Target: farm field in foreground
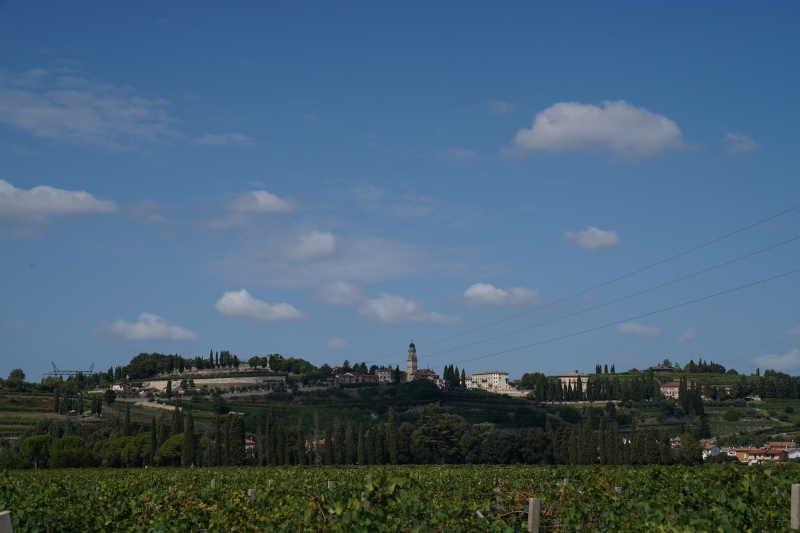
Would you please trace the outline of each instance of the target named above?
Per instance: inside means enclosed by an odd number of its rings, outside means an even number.
[[[790,485],[800,479],[800,467],[789,464],[766,468],[733,466],[703,467],[601,467],[469,466],[337,468],[333,467],[22,471],[0,474],[0,508],[11,510],[16,532],[119,531],[223,531],[227,532],[284,531],[525,531],[527,498],[541,498],[543,531],[559,525],[558,530],[634,532],[645,531],[754,531],[789,531]],[[248,498],[248,488],[256,488],[255,500]]]

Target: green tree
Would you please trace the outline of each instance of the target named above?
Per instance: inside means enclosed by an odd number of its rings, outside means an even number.
[[[214,456],[214,466],[222,466],[223,461],[222,458],[222,437],[221,433],[220,418],[218,413],[215,418],[214,441],[214,446],[213,450]]]
[[[197,461],[197,441],[194,429],[194,420],[191,412],[186,416],[184,428],[184,437],[182,451],[182,464],[185,466],[194,465]]]
[[[460,453],[458,442],[469,426],[465,419],[457,415],[437,412],[435,405],[430,405],[421,411],[418,428],[411,434],[411,447],[413,455],[418,462],[439,464],[460,462]]]
[[[155,416],[151,418],[150,433],[150,437],[148,455],[148,464],[153,464],[158,447],[157,436],[157,425],[156,418]]]
[[[104,392],[103,397],[106,403],[110,406],[115,402],[116,398],[116,393],[113,389],[108,389]]]
[[[364,433],[363,424],[360,424],[358,432],[357,453],[357,465],[366,465],[366,454]]]
[[[61,404],[60,390],[57,386],[54,390],[54,400],[53,409],[55,413],[60,414],[62,413]]]
[[[21,443],[19,449],[21,454],[32,461],[35,469],[39,468],[46,465],[50,455],[50,449],[53,439],[50,435],[38,435],[25,438]]]
[[[19,368],[17,368],[10,371],[8,379],[11,380],[16,380],[20,382],[24,382],[25,378],[25,374],[23,370]]]
[[[390,408],[387,426],[387,437],[389,449],[389,460],[390,464],[394,465],[398,464],[398,441],[396,415],[394,408]]]
[[[297,429],[297,443],[296,452],[297,458],[296,465],[307,465],[308,463],[306,449],[306,441],[304,432],[303,427],[302,419],[299,419]]]
[[[123,425],[123,436],[127,437],[131,435],[131,429],[130,408],[130,404],[126,404],[126,410]]]
[[[230,426],[230,439],[228,453],[229,465],[240,466],[246,464],[245,436],[244,420],[242,415],[236,414],[232,416]]]
[[[172,396],[172,380],[169,380],[168,379],[165,393],[167,398],[171,398]]]
[[[325,465],[331,465],[335,464],[334,451],[333,441],[331,432],[329,427],[326,427],[324,435],[325,440],[323,453]]]

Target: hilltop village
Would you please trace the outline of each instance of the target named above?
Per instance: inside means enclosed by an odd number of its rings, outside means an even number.
[[[0,467],[181,465],[280,464],[532,463],[537,464],[695,464],[703,461],[753,463],[790,461],[800,457],[795,444],[800,435],[800,379],[772,370],[744,376],[715,362],[690,361],[682,366],[666,360],[645,368],[618,372],[613,364],[597,364],[593,373],[574,371],[549,376],[531,371],[514,380],[503,370],[484,370],[470,374],[454,365],[443,365],[440,373],[420,366],[415,344],[409,344],[405,368],[355,363],[316,366],[305,360],[274,354],[250,357],[246,362],[225,349],[190,359],[175,354],[141,353],[127,363],[100,373],[51,371],[38,383],[28,383],[21,368],[0,383],[0,405],[9,415],[20,402],[31,408],[2,428],[5,446],[0,455]],[[52,456],[55,443],[68,448]]]

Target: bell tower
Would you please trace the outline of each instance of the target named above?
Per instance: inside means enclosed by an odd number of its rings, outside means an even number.
[[[414,378],[417,371],[417,361],[416,348],[413,342],[409,346],[408,350],[407,369],[407,381],[411,382]]]

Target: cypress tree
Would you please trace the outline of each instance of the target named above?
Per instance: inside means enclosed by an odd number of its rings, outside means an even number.
[[[398,441],[396,418],[396,413],[394,409],[390,408],[387,426],[387,438],[389,450],[389,460],[390,464],[394,465],[398,464],[398,446],[397,439]]]
[[[574,429],[571,429],[569,436],[569,455],[568,459],[570,465],[574,465],[578,464],[579,457],[578,452],[578,448],[577,437]]]
[[[353,430],[352,426],[350,422],[348,422],[345,428],[345,441],[344,445],[345,449],[345,464],[349,465],[353,464],[355,460],[354,456],[353,435]]]
[[[220,423],[220,418],[218,413],[215,417],[214,440],[213,455],[214,466],[222,466],[222,443],[221,441],[222,437]]]
[[[183,430],[183,417],[182,413],[180,409],[176,407],[173,411],[172,416],[172,422],[171,426],[170,437],[180,434]]]
[[[165,393],[167,398],[171,398],[172,396],[172,381],[168,379]]]
[[[223,461],[225,466],[229,466],[233,464],[231,457],[231,433],[232,417],[225,426],[224,430],[225,447],[224,445]]]
[[[379,423],[374,427],[373,449],[374,457],[374,464],[379,465],[384,464],[384,451],[383,424]]]
[[[364,435],[363,424],[360,424],[358,432],[357,455],[357,465],[366,465],[366,452],[364,439]]]
[[[326,427],[324,435],[325,442],[324,445],[324,465],[331,465],[335,464],[334,451],[333,441],[332,438],[332,434],[329,427]]]
[[[157,449],[157,431],[156,418],[155,416],[151,418],[150,437],[148,459],[148,464],[153,464],[155,456]]]
[[[302,419],[299,419],[298,423],[297,436],[297,448],[296,452],[297,456],[297,465],[304,465],[308,464],[306,457],[306,442],[304,433],[303,428]]]
[[[279,466],[285,465],[286,447],[286,441],[285,432],[282,426],[277,429],[276,438],[277,438],[276,455],[276,465]]]
[[[465,387],[466,387],[466,380],[465,371],[463,368],[461,371],[461,379],[460,386]]]
[[[288,432],[285,430],[283,430],[283,465],[289,466],[291,464],[290,453],[290,448],[288,440]]]
[[[126,438],[131,435],[131,431],[130,408],[130,404],[126,404],[126,411],[124,419],[123,430],[123,434]]]
[[[245,438],[244,423],[242,415],[233,415],[231,419],[230,428],[230,441],[229,456],[230,464],[238,466],[246,464]]]
[[[334,450],[334,458],[335,464],[340,465],[345,464],[346,457],[345,438],[345,431],[340,419],[336,418],[334,421],[333,442]]]
[[[375,465],[375,445],[374,441],[375,437],[375,430],[371,424],[365,435],[365,463],[371,465]]]
[[[194,422],[192,413],[190,412],[185,419],[183,447],[182,450],[182,464],[185,466],[194,465],[196,462],[196,446],[194,428]]]

